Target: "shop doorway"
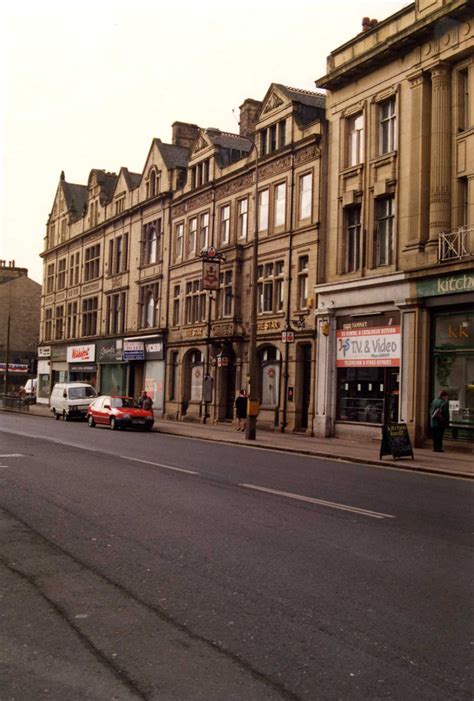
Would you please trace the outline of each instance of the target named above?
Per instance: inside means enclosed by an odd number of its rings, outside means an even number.
[[[311,359],[312,351],[311,344],[307,343],[299,345],[297,352],[296,396],[298,402],[297,411],[297,428],[304,430],[308,429],[309,411],[311,392]]]
[[[236,371],[235,352],[230,348],[226,348],[221,357],[221,361],[228,364],[218,367],[220,389],[219,394],[218,419],[224,421],[232,421],[234,417],[234,407],[237,390],[236,383]]]

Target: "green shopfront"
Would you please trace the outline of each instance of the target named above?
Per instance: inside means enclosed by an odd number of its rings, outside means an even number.
[[[441,276],[417,282],[417,297],[422,298],[430,314],[430,400],[442,389],[448,393],[450,417],[450,425],[447,434],[447,438],[472,439],[474,426],[474,270],[447,276]]]

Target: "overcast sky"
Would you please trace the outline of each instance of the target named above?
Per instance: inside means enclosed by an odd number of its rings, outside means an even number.
[[[92,167],[118,172],[122,165],[141,173],[153,137],[171,142],[171,125],[176,119],[238,133],[238,107],[246,97],[262,99],[272,81],[314,91],[314,80],[325,73],[327,54],[360,32],[363,15],[382,20],[408,4],[402,0],[348,0],[283,2],[276,0],[230,2],[213,0],[166,2],[158,0],[95,0],[76,3],[53,0],[25,0],[21,3],[8,3],[2,8],[0,35],[1,84],[0,123],[0,259],[15,260],[16,266],[27,267],[31,278],[42,283],[41,253],[47,220],[62,169],[68,182],[86,184]]]

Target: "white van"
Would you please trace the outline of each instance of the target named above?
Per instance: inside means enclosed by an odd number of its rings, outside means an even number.
[[[85,418],[89,404],[97,397],[97,393],[94,387],[90,384],[78,382],[62,382],[54,385],[50,398],[50,409],[57,421],[61,416],[66,421],[72,418]]]
[[[34,378],[32,379],[28,379],[25,385],[25,389],[26,397],[28,398],[32,396],[36,396],[37,390],[37,380],[38,379]]]

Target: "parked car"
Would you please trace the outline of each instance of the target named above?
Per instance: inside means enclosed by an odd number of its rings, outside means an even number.
[[[88,424],[91,428],[97,425],[108,425],[113,430],[121,428],[139,428],[150,431],[154,423],[153,410],[140,408],[134,399],[130,397],[116,396],[104,396],[99,397],[93,401],[87,409]]]
[[[78,382],[55,383],[50,398],[50,409],[53,414],[55,419],[58,420],[62,417],[66,421],[72,418],[85,418],[89,404],[97,397],[97,393],[94,387],[90,384]]]

